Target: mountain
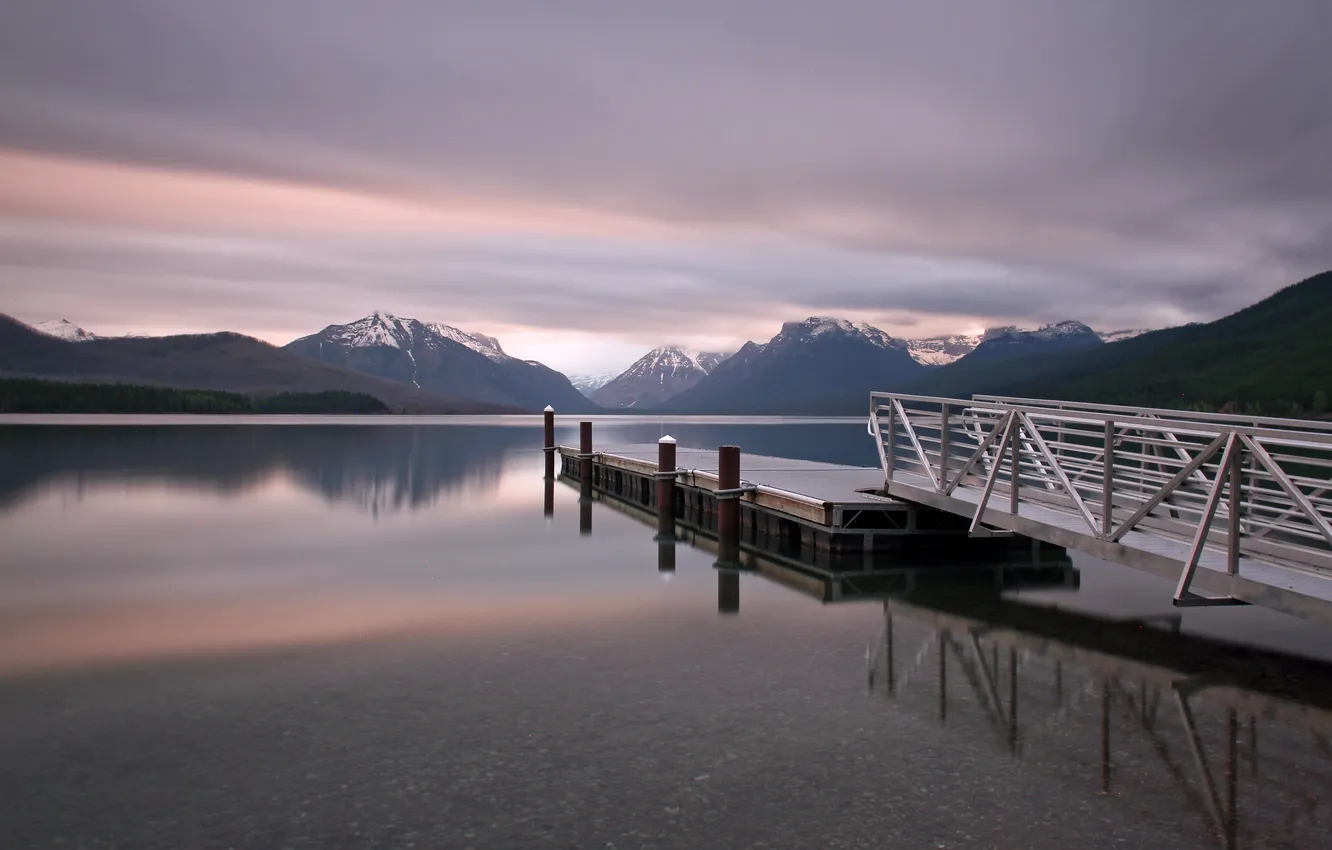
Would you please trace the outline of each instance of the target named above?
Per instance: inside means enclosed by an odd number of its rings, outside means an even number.
[[[67,341],[76,342],[85,342],[95,340],[96,336],[64,319],[36,323],[30,326],[40,332],[53,337]]]
[[[858,413],[867,409],[871,389],[898,390],[928,370],[910,354],[909,344],[871,326],[838,318],[812,317],[804,321],[784,324],[780,333],[763,345],[748,341],[739,351],[716,366],[705,378],[660,406],[663,411],[690,413]]]
[[[1280,416],[1327,412],[1327,396],[1332,390],[1332,273],[1326,272],[1307,278],[1251,306],[1216,321],[1150,332],[1063,359],[1058,369],[1024,377],[1020,371],[1006,380],[993,380],[978,390],[992,393],[1150,406],[1187,407],[1210,410],[1231,404],[1246,412]]]
[[[416,413],[469,413],[514,412],[513,408],[438,395],[307,359],[252,338],[233,333],[223,333],[146,338],[99,338],[75,344],[40,332],[7,316],[0,315],[0,376],[35,377],[103,383],[131,383],[159,386],[231,391],[259,395],[287,392],[348,391],[374,396],[393,409]]]
[[[1021,330],[1014,327],[995,328],[986,331],[981,341],[973,351],[950,364],[928,372],[910,385],[907,391],[919,394],[965,398],[1000,383],[1029,379],[1060,370],[1070,354],[1105,345],[1100,336],[1084,323],[1069,320],[1043,326],[1035,330]]]
[[[283,348],[297,355],[440,394],[532,410],[551,405],[561,412],[592,412],[598,409],[561,374],[535,361],[524,361],[507,355],[494,337],[468,333],[444,324],[431,324],[378,311],[346,325],[331,325],[318,333],[295,340]]]
[[[587,397],[595,391],[616,378],[621,372],[614,371],[597,374],[577,374],[568,376],[572,385]]]
[[[915,360],[925,366],[942,366],[953,362],[974,350],[982,339],[982,335],[957,334],[919,339],[908,340],[908,351]]]
[[[656,406],[694,386],[716,368],[725,358],[726,354],[711,352],[692,352],[674,346],[657,348],[649,352],[612,380],[590,394],[592,400],[603,407],[644,409]]]
[[[1150,332],[1148,329],[1129,329],[1107,332],[1097,332],[1103,342],[1108,343],[1117,342],[1134,338],[1143,334]]]

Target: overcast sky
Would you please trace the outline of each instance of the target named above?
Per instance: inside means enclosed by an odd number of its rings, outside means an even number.
[[[618,368],[663,341],[721,349],[772,336],[784,321],[822,314],[854,317],[907,337],[1077,317],[1102,330],[1214,319],[1332,264],[1332,3],[1327,0],[920,0],[643,0],[476,0],[287,0],[0,0],[0,310],[30,321],[64,317],[100,333],[238,330],[279,343],[379,309],[497,335],[509,351],[572,372]]]

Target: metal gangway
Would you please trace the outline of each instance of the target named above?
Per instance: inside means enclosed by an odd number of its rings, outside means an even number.
[[[967,400],[872,392],[869,429],[877,444],[888,496],[971,518],[972,534],[1017,533],[1175,580],[1175,605],[1255,604],[1332,624],[1332,423],[992,396]]]

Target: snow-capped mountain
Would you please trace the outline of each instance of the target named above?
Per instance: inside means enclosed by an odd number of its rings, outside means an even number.
[[[927,369],[912,357],[909,343],[870,325],[838,318],[818,316],[784,324],[780,332],[765,344],[750,342],[717,366],[702,380],[666,403],[663,409],[703,413],[737,413],[857,411],[866,407],[870,390],[892,390],[900,387]]]
[[[1071,338],[1086,341],[1086,332],[1090,329],[1081,322],[1066,321],[1034,329],[1024,329],[1014,325],[993,327],[978,335],[964,334],[909,340],[910,352],[917,361],[928,366],[942,366],[950,364],[972,352],[984,341],[1004,338],[1044,342],[1048,342]],[[1133,338],[1150,331],[1146,329],[1127,329],[1107,332],[1093,332],[1101,341],[1109,343]]]
[[[1108,343],[1116,342],[1134,338],[1143,334],[1150,332],[1149,329],[1128,329],[1108,332],[1097,332],[1103,342]]]
[[[534,410],[549,405],[572,413],[596,409],[563,375],[536,362],[520,360],[507,355],[495,338],[466,332],[451,326],[399,317],[387,312],[378,311],[345,325],[331,325],[320,332],[291,342],[285,347],[303,356],[454,397],[496,402]]]
[[[1013,327],[992,329],[987,331],[976,352],[996,352],[1039,347],[1052,350],[1078,348],[1103,344],[1100,336],[1086,324],[1072,319],[1045,325],[1033,330],[1021,330]]]
[[[712,371],[727,356],[721,353],[688,351],[675,345],[653,349],[623,372],[589,394],[589,398],[603,407],[620,408],[647,408],[660,404],[695,385]]]
[[[76,325],[64,319],[40,322],[30,326],[36,330],[47,335],[71,342],[87,342],[98,338],[95,335]]]
[[[597,374],[576,374],[568,376],[572,385],[586,396],[590,396],[594,392],[616,378],[621,373],[616,371]]]
[[[404,319],[387,312],[377,311],[348,325],[332,326],[324,330],[325,341],[358,348],[370,348],[380,346],[409,350],[420,342],[430,344],[436,338],[452,340],[496,362],[511,359],[503,351],[497,339],[480,334],[472,334],[441,323],[424,323],[414,319]]]
[[[971,352],[981,342],[983,335],[971,334],[956,334],[951,335],[908,340],[908,349],[913,359],[925,366],[942,366],[953,362]]]
[[[770,341],[767,345],[805,344],[826,336],[846,338],[861,338],[880,348],[886,349],[907,350],[909,346],[907,341],[896,338],[879,329],[864,323],[859,323],[832,317],[811,317],[801,322],[789,322],[784,324],[780,333]]]

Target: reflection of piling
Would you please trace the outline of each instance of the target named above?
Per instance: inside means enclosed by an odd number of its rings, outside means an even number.
[[[580,535],[590,535],[592,531],[592,490],[590,476],[584,478],[580,484],[579,519]]]
[[[544,481],[544,506],[543,513],[544,517],[549,518],[553,517],[554,497],[554,488],[555,480],[553,476],[548,474]],[[551,464],[552,458],[552,454],[547,454],[547,462],[548,468]]]
[[[676,441],[667,434],[659,440],[658,473],[656,479],[658,523],[658,542],[663,544],[674,540],[676,516],[676,488],[675,484],[676,466]],[[672,554],[671,564],[673,569],[674,559]]]
[[[658,570],[662,573],[670,573],[675,571],[676,567],[676,549],[674,540],[658,540]]]
[[[736,446],[720,446],[718,452],[718,489],[725,494],[718,498],[717,511],[719,551],[719,564],[729,566],[737,565],[739,561],[740,519],[740,504],[737,492],[740,488],[740,449]]]
[[[556,450],[555,435],[554,408],[548,405],[544,410],[544,440],[545,468],[545,477],[548,481],[554,478],[554,466]]]
[[[740,574],[735,571],[722,570],[718,572],[718,612],[724,614],[738,613],[740,604],[740,592],[739,588]]]
[[[588,421],[580,422],[580,454],[579,458],[580,476],[580,534],[590,535],[592,528],[592,492],[593,474],[592,441],[592,423]]]

